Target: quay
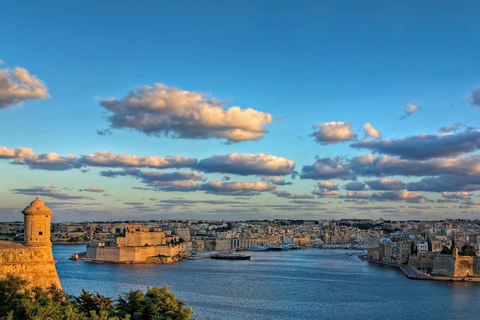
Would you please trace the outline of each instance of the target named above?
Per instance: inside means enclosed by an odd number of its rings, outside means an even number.
[[[361,255],[357,257],[364,261],[370,262],[391,267],[397,268],[403,272],[406,277],[410,279],[421,280],[447,281],[474,282],[480,282],[480,277],[457,277],[438,275],[425,273],[421,272],[414,267],[410,267],[406,265],[400,265],[395,263],[378,260],[369,258],[365,255]]]

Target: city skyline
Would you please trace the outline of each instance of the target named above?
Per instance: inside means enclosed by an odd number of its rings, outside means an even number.
[[[218,219],[222,220],[368,218],[435,220],[449,218],[477,219],[480,205],[480,132],[477,118],[480,112],[480,63],[476,57],[480,44],[480,24],[475,14],[480,5],[473,1],[461,6],[448,2],[404,2],[397,4],[370,1],[355,3],[342,1],[260,2],[162,2],[132,3],[98,2],[66,3],[52,0],[45,3],[6,1],[0,19],[5,22],[0,39],[0,115],[1,119],[0,164],[2,174],[0,215],[2,221],[15,220],[23,206],[38,195],[53,211],[52,221],[171,219]]]

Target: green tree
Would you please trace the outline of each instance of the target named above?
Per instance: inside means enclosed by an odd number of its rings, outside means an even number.
[[[467,244],[462,247],[462,251],[458,254],[460,255],[465,256],[476,256],[475,247]]]
[[[452,249],[450,249],[446,246],[443,246],[442,250],[441,250],[440,254],[451,255],[452,253]]]
[[[112,297],[106,297],[102,295],[97,292],[95,294],[87,292],[82,287],[82,292],[80,296],[71,298],[71,300],[78,310],[84,313],[88,314],[92,311],[98,313],[103,310],[110,314],[115,310],[114,301]]]
[[[131,320],[188,320],[193,312],[190,307],[184,307],[185,302],[176,298],[175,294],[169,291],[169,287],[165,285],[161,288],[151,287],[144,294],[141,290],[127,292],[116,300],[102,295],[97,292],[93,294],[82,289],[82,294],[78,297],[70,296],[66,298],[63,291],[53,286],[45,290],[39,287],[31,289],[27,289],[27,282],[17,277],[9,276],[0,281],[0,320]]]
[[[147,289],[145,294],[139,290],[130,292],[121,296],[118,300],[117,309],[117,314],[120,316],[130,315],[132,320],[184,320],[191,319],[190,316],[194,313],[190,307],[184,307],[185,302],[176,298],[175,294],[169,291],[170,287],[165,284],[162,288],[152,287]]]

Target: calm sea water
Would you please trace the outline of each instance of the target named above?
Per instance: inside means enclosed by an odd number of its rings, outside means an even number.
[[[86,250],[84,245],[53,245],[53,251],[59,276],[64,290],[78,296],[82,287],[88,291],[97,291],[104,295],[117,297],[120,293],[135,289],[145,289],[149,286],[161,286],[167,283],[178,297],[183,300],[196,311],[195,317],[201,319],[363,319],[477,319],[480,313],[480,284],[464,283],[453,283],[409,280],[398,270],[361,261],[352,257],[345,257],[348,251],[322,250],[275,252],[249,252],[252,256],[251,261],[199,260],[187,260],[168,265],[125,265],[92,263],[68,260],[70,254]]]

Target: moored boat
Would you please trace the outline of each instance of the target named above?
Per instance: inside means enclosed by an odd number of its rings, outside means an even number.
[[[268,250],[266,248],[259,245],[254,245],[249,247],[245,250],[252,251],[264,251]]]
[[[219,254],[215,254],[211,255],[210,259],[218,259],[237,260],[250,260],[251,256],[247,256],[242,254],[232,253],[221,253]]]

